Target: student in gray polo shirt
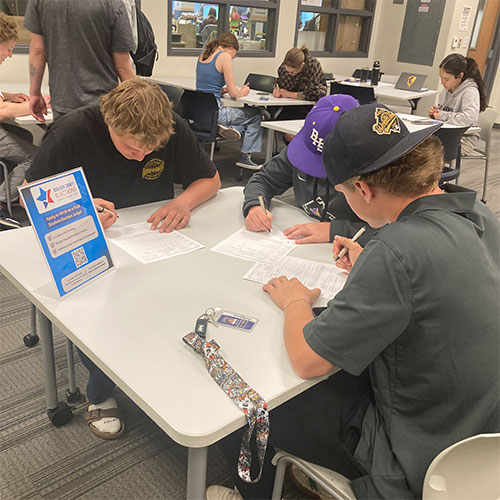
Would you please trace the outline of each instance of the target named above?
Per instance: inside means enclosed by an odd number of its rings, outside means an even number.
[[[427,137],[433,128],[411,134],[397,116],[384,106],[375,104],[351,109],[342,115],[325,142],[323,157],[329,179],[359,217],[372,226],[381,228],[363,249],[347,238],[335,237],[334,254],[346,247],[347,253],[337,264],[350,272],[343,290],[329,302],[327,309],[314,319],[311,306],[321,292],[308,289],[296,279],[274,278],[263,288],[284,312],[284,343],[294,369],[303,378],[322,376],[337,366],[343,370],[271,412],[268,460],[273,456],[273,446],[347,475],[358,499],[420,499],[426,468],[439,452],[459,440],[481,433],[499,432],[499,333],[498,294],[500,287],[500,224],[487,207],[476,200],[476,192],[454,185],[437,186],[442,168],[442,148],[437,138]],[[239,493],[213,486],[207,490],[207,499],[265,498],[271,498],[274,469],[267,461],[260,483],[246,484],[237,477],[236,466],[240,436],[236,433],[221,443],[231,466]]]

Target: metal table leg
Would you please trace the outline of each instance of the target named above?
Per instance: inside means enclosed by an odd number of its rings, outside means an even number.
[[[52,423],[56,426],[61,426],[65,424],[72,418],[72,414],[71,410],[66,403],[59,403],[58,400],[53,341],[52,325],[46,316],[39,312],[40,333],[43,361],[44,379],[47,405],[48,409],[47,414]]]
[[[201,448],[188,448],[188,455],[187,486],[187,494],[186,496],[187,500],[205,500],[206,481],[207,461],[207,457],[208,447],[203,447]]]

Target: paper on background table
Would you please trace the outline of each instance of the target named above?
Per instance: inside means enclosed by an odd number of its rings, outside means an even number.
[[[157,230],[150,230],[151,224],[146,222],[139,223],[122,226],[116,226],[111,228],[106,231],[106,236],[115,244],[144,264],[188,253],[203,248],[204,246],[176,230],[170,233],[161,233]]]
[[[347,273],[339,269],[333,264],[322,263],[305,259],[287,256],[281,260],[271,265],[256,263],[247,273],[244,277],[244,279],[261,283],[267,283],[270,279],[281,276],[285,276],[290,279],[295,277],[300,280],[303,284],[309,288],[320,288],[321,294],[313,306],[319,307],[326,306],[327,302],[335,296],[343,287],[347,277]]]
[[[250,231],[245,228],[241,228],[226,239],[216,244],[211,250],[216,252],[250,261],[271,264],[286,256],[295,246],[295,242],[286,238],[283,234],[282,230],[278,228],[274,228],[269,232],[256,232]]]

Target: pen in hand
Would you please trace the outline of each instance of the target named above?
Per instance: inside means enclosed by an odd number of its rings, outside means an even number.
[[[118,218],[119,218],[119,215],[115,212],[105,207],[99,206],[100,205],[95,205],[97,212],[101,213],[105,212],[110,213],[114,215]]]
[[[267,212],[262,195],[259,195],[258,197],[260,206],[264,211],[267,215]],[[267,229],[268,232],[270,232],[270,229]]]
[[[351,240],[352,242],[356,242],[362,234],[366,231],[366,227],[362,227],[353,237]],[[339,253],[334,259],[334,262],[336,262],[347,253],[348,249],[344,246]]]

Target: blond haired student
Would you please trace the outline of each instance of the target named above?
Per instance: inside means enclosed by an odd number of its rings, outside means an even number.
[[[114,209],[171,199],[147,218],[152,230],[167,232],[184,227],[189,220],[191,210],[215,195],[220,186],[220,179],[215,166],[201,147],[185,121],[171,111],[171,103],[159,86],[139,78],[125,81],[100,99],[100,105],[84,107],[62,116],[49,129],[25,177],[28,182],[77,167],[82,166],[99,210],[99,216],[106,230],[117,220]],[[80,351],[80,357],[90,373],[87,388],[87,397],[90,403],[86,417],[91,431],[103,439],[113,439],[123,434],[124,426],[113,395],[114,383]],[[181,184],[185,191],[174,198],[174,184]]]

